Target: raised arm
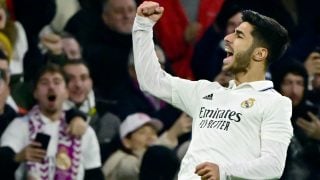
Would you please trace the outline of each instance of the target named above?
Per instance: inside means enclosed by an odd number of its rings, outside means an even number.
[[[164,9],[157,2],[146,1],[140,5],[137,10],[137,15],[133,27],[133,47],[135,68],[139,84],[141,89],[173,105],[190,115],[191,115],[195,112],[199,98],[199,91],[205,89],[209,86],[213,89],[218,89],[222,87],[218,83],[214,83],[207,81],[192,81],[172,76],[161,69],[159,62],[154,49],[153,36],[153,31],[152,29],[154,25],[161,17],[164,11]]]
[[[172,102],[172,90],[171,81],[172,77],[161,69],[159,62],[154,49],[153,36],[153,31],[152,29],[154,25],[161,17],[164,10],[162,6],[161,8],[158,3],[154,2],[146,1],[139,6],[137,10],[137,16],[136,16],[133,28],[133,44],[134,60],[136,72],[140,87],[142,90],[147,91],[155,96],[164,100],[170,103]]]

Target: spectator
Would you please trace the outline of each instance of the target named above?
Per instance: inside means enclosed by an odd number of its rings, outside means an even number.
[[[162,124],[159,120],[152,118],[147,115],[143,113],[135,113],[128,116],[123,122],[120,127],[120,131],[121,145],[119,149],[110,156],[108,160],[104,163],[103,170],[104,175],[106,180],[139,180],[140,167],[142,166],[141,162],[143,161],[145,152],[148,152],[149,147],[156,144],[165,146],[170,149],[176,148],[177,142],[177,138],[181,132],[179,128],[173,128],[169,130],[163,134],[158,139],[157,133],[162,129]],[[172,163],[176,165],[174,172],[171,178],[174,176],[178,169],[178,160],[176,156],[175,158],[169,159],[172,161],[168,164]],[[165,173],[168,166],[163,166],[161,170]],[[153,166],[154,162],[150,162],[149,166]],[[151,179],[158,179],[158,177],[154,177]],[[148,158],[153,159],[149,156],[148,154]],[[145,160],[149,162],[151,160]]]
[[[8,78],[5,71],[1,69],[0,70],[0,136],[1,136],[5,129],[9,124],[16,116],[16,112],[8,105],[6,104],[6,100],[9,94],[9,91]]]
[[[121,119],[125,119],[128,115],[137,112],[143,112],[153,117],[160,118],[158,119],[163,120],[164,125],[164,129],[168,129],[180,115],[181,111],[159,99],[146,92],[141,91],[139,87],[134,65],[133,53],[131,52],[129,55],[127,68],[130,76],[129,83],[127,83],[125,87],[118,91],[121,96],[118,100],[116,107],[116,113]],[[160,46],[155,46],[156,53],[162,68],[166,68],[167,67],[165,54]]]
[[[25,31],[23,27],[20,22],[15,20],[12,18],[12,14],[8,13],[7,5],[4,1],[0,1],[0,14],[1,18],[0,23],[0,31],[5,34],[8,38],[12,46],[12,53],[9,53],[8,56],[10,59],[10,70],[11,76],[16,76],[12,79],[14,79],[14,81],[22,79],[20,79],[23,73],[23,59],[25,54],[28,49],[27,39]]]
[[[316,116],[318,113],[317,107],[313,106],[311,102],[306,99],[307,86],[308,82],[308,75],[306,70],[300,62],[295,62],[291,60],[291,64],[282,67],[282,71],[274,75],[275,88],[283,95],[288,97],[292,100],[293,108],[292,118],[291,119],[294,130],[294,135],[289,146],[285,170],[282,179],[298,180],[319,179],[320,157],[319,145],[320,135],[320,120]]]
[[[46,56],[47,54],[48,61],[59,64],[61,66],[69,60],[78,60],[82,59],[82,51],[80,45],[76,39],[70,34],[69,33],[65,33],[57,34],[52,32],[48,32],[41,35],[41,44],[43,47],[43,51],[46,51]]]
[[[77,40],[79,41],[82,46],[88,42],[88,40],[90,40],[92,35],[96,29],[96,28],[100,28],[102,23],[101,21],[102,7],[102,0],[78,0],[79,3],[81,7],[67,22],[67,23],[64,28],[65,31],[70,33],[74,35]]]
[[[39,34],[43,27],[51,22],[56,12],[56,5],[55,0],[38,1],[22,0],[17,1],[13,1],[11,5],[15,11],[11,11],[10,15],[16,18],[16,20],[20,22],[25,30],[28,43],[28,50],[25,55],[23,61],[24,81],[29,82],[35,79],[36,75],[35,69],[39,69],[46,64],[46,59],[41,53],[38,47],[39,39]]]
[[[10,77],[9,76],[9,61],[7,57],[5,55],[1,49],[0,52],[0,137],[1,137],[4,131],[7,127],[17,115],[16,111],[6,102],[8,97],[10,93],[9,84]],[[4,168],[9,166],[7,165],[5,160],[7,156],[7,155],[5,151],[7,151],[2,148],[0,148],[0,173],[2,178],[9,179],[14,179],[13,175],[13,171],[8,171],[8,170]],[[0,138],[0,143],[1,143],[1,139]]]
[[[0,100],[0,137],[6,128],[9,124],[17,115],[15,111],[11,106],[7,104],[7,98],[9,97],[10,93],[9,80],[10,82],[9,71],[9,61],[7,57],[5,55],[1,49],[0,52]]]
[[[136,112],[142,112],[147,114],[150,116],[157,118],[161,120],[164,126],[162,131],[168,130],[174,123],[179,121],[186,127],[187,131],[184,135],[179,137],[179,145],[185,141],[190,139],[191,135],[190,131],[191,130],[187,127],[191,125],[191,118],[185,113],[169,104],[146,92],[142,91],[139,87],[134,65],[133,53],[130,53],[129,58],[128,66],[128,70],[130,78],[130,82],[123,88],[119,91],[118,91],[121,96],[116,104],[114,113],[115,112],[121,119],[125,119],[127,116]],[[155,48],[156,53],[162,68],[167,68],[166,58],[162,49],[160,46],[156,45]]]
[[[308,56],[304,62],[304,66],[306,69],[309,77],[312,81],[313,77],[317,74],[320,74],[320,46],[318,47],[316,47]],[[312,89],[312,85],[310,84],[308,84],[310,88],[308,89]]]
[[[103,11],[99,16],[99,25],[89,34],[87,34],[87,40],[82,44],[84,58],[88,64],[94,84],[94,88],[97,97],[105,99],[117,99],[119,96],[118,91],[122,89],[124,84],[128,83],[128,78],[127,65],[129,52],[132,48],[132,42],[131,31],[136,11],[136,4],[134,0],[105,0],[102,7]]]
[[[67,83],[67,87],[69,94],[69,99],[65,103],[65,108],[69,108],[74,107],[88,115],[87,121],[90,125],[94,129],[96,133],[100,144],[109,143],[116,133],[117,135],[120,124],[120,119],[115,115],[108,111],[106,107],[110,107],[110,105],[101,101],[97,102],[94,95],[92,88],[92,81],[89,70],[83,61],[68,61],[63,68],[68,80]]]
[[[7,154],[6,159],[1,159],[2,162],[7,160],[5,167],[1,167],[1,171],[7,171],[12,172],[21,164],[15,175],[16,179],[20,179],[24,178],[31,179],[37,178],[62,179],[97,179],[101,178],[99,149],[98,142],[93,130],[89,127],[85,132],[82,137],[69,135],[68,130],[67,121],[71,120],[74,115],[65,114],[62,110],[62,104],[66,99],[68,95],[63,73],[59,67],[49,64],[41,70],[35,84],[34,96],[38,103],[26,116],[14,120],[8,127],[1,138],[1,152]],[[35,138],[38,133],[44,133],[50,136],[47,149],[39,142],[35,141]],[[69,123],[73,124],[73,120]],[[16,132],[19,128],[19,133]]]

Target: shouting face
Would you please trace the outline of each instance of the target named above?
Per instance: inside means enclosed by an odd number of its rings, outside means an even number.
[[[37,100],[41,111],[46,115],[52,115],[58,112],[62,109],[62,103],[67,99],[68,95],[64,78],[63,77],[60,73],[54,72],[45,72],[39,79],[37,83],[36,88],[34,92],[34,96],[36,100]]]
[[[224,38],[225,42],[225,51],[227,52],[227,56],[223,61],[223,70],[225,71],[229,71],[235,74],[242,72],[246,72],[248,70],[250,63],[252,54],[254,50],[254,41],[253,37],[251,33],[253,29],[253,28],[249,23],[245,22],[243,22],[236,28],[235,32],[232,33],[228,35]]]

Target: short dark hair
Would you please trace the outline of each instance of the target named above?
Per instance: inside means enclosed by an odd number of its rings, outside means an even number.
[[[82,59],[77,59],[79,60],[70,60],[64,63],[63,67],[64,67],[68,65],[83,65],[89,69],[89,67],[87,63]]]
[[[52,63],[47,63],[46,65],[41,68],[40,69],[37,73],[37,75],[33,83],[33,90],[35,90],[37,85],[39,82],[39,81],[44,74],[49,73],[57,73],[62,75],[64,81],[66,82],[66,76],[64,72],[60,66],[56,64]]]
[[[255,43],[268,49],[267,66],[271,64],[273,62],[278,59],[283,55],[287,48],[289,43],[289,39],[287,30],[275,20],[269,17],[260,14],[254,11],[250,10],[245,10],[243,11],[242,12],[242,20],[243,22],[247,22],[253,26],[253,30],[251,34],[254,38]]]
[[[90,70],[88,64],[86,63],[87,62],[81,59],[78,60],[72,60],[65,62],[66,63],[62,66],[64,67],[70,65],[82,65],[86,67],[88,70],[90,75]]]
[[[304,66],[301,62],[294,58],[288,58],[288,62],[290,62],[291,63],[284,64],[279,66],[281,70],[273,72],[272,75],[272,80],[274,84],[274,88],[278,91],[280,92],[282,83],[283,83],[285,77],[290,73],[302,77],[304,81],[304,85],[305,91],[307,91],[308,79],[308,75],[307,71]]]

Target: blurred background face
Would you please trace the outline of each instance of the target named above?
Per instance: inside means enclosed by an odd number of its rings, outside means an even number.
[[[242,16],[241,12],[238,12],[229,19],[228,20],[226,27],[226,35],[230,34],[234,32],[236,28],[237,27],[241,24],[242,20],[241,18]]]
[[[133,151],[145,150],[150,146],[154,144],[157,139],[157,133],[155,129],[150,125],[145,125],[143,126],[132,133],[130,137],[126,138],[125,138],[127,142],[128,146],[126,147]]]
[[[106,5],[104,9],[102,17],[104,22],[108,27],[117,32],[125,34],[131,34],[131,31],[133,24],[136,12],[136,4],[134,0],[109,0]]]
[[[79,64],[75,65],[67,65],[63,68],[67,76],[68,80],[67,88],[68,88],[69,95],[69,99],[76,104],[80,104],[84,102],[92,88],[92,82],[91,77],[90,77],[88,68],[84,65],[82,64]]]
[[[304,89],[305,91],[304,84],[304,80],[302,76],[296,75],[292,73],[288,73],[284,78],[280,87],[281,93],[281,94],[288,97],[292,100],[293,106],[297,106],[302,100],[304,95]]]
[[[214,79],[214,81],[220,82],[218,83],[224,87],[228,87],[229,83],[229,81],[233,79],[233,76],[231,72],[227,71],[221,71]]]
[[[37,100],[41,111],[46,115],[51,115],[55,113],[56,113],[62,109],[62,103],[67,99],[68,95],[64,78],[63,77],[60,73],[54,72],[46,72],[46,73],[42,75],[42,77],[38,80],[34,94],[35,99]]]

